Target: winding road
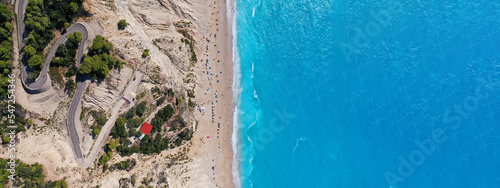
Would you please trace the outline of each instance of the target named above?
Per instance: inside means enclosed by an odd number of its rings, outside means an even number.
[[[27,5],[26,0],[19,0],[18,13],[18,17],[19,35],[20,45],[21,53],[20,55],[22,63],[22,77],[23,85],[29,94],[33,94],[40,93],[48,90],[51,86],[50,82],[46,82],[49,80],[48,75],[48,70],[50,66],[50,63],[54,56],[57,51],[59,45],[64,43],[67,39],[69,34],[76,32],[80,32],[82,35],[82,41],[78,47],[77,58],[77,66],[79,66],[83,57],[83,53],[85,42],[88,38],[88,32],[86,28],[83,24],[79,23],[74,24],[73,26],[67,29],[66,33],[59,38],[54,45],[46,57],[42,70],[39,77],[32,83],[28,83],[28,71],[27,60],[24,54],[24,47],[25,45],[23,41],[26,31],[25,32],[24,17],[25,9]]]
[[[82,35],[82,40],[78,46],[77,55],[77,60],[76,65],[79,67],[83,58],[83,52],[85,44],[88,38],[88,31],[84,24],[80,23],[75,24],[66,30],[66,31],[56,42],[46,57],[40,76],[32,83],[28,83],[27,80],[28,70],[26,57],[24,55],[24,47],[25,45],[23,41],[25,34],[24,16],[28,1],[26,0],[18,0],[17,13],[18,35],[21,52],[20,54],[22,71],[22,83],[27,93],[34,94],[41,93],[49,89],[52,87],[48,72],[51,61],[55,55],[60,44],[63,44],[67,39],[69,34],[76,32],[80,32]],[[78,134],[77,134],[75,126],[75,114],[79,103],[83,95],[86,85],[84,80],[77,82],[78,86],[76,90],[69,109],[67,122],[72,143],[77,160],[81,161],[83,158],[79,142]]]
[[[65,34],[61,36],[53,46],[49,53],[45,59],[44,65],[40,74],[37,80],[33,83],[27,84],[29,88],[35,91],[45,89],[44,86],[48,80],[48,76],[47,75],[51,60],[52,60],[55,55],[60,44],[63,44],[67,39],[69,34],[76,32],[80,32],[82,35],[82,41],[79,45],[77,55],[77,66],[79,66],[83,57],[83,53],[85,42],[88,38],[87,30],[84,25],[80,23],[76,23],[76,24],[69,28]],[[23,80],[26,84],[27,75],[26,66],[22,66],[24,67],[23,74]],[[25,65],[25,63],[22,64]]]
[[[76,112],[79,102],[80,102],[86,87],[86,85],[85,81],[80,81],[82,82],[78,82],[77,87],[68,112],[68,117],[67,121],[68,127],[70,133],[71,139],[75,153],[77,159],[82,159],[83,157],[80,146],[78,134],[77,134],[75,126],[75,118]]]

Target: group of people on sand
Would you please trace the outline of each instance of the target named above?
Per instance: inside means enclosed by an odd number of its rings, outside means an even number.
[[[220,81],[223,75],[223,71],[216,71],[217,68],[221,68],[219,67],[220,61],[218,58],[218,54],[221,52],[218,49],[217,40],[217,36],[219,24],[218,23],[219,20],[218,15],[219,11],[215,12],[217,3],[216,0],[214,3],[209,5],[209,7],[213,7],[214,12],[211,14],[216,16],[210,20],[215,22],[213,29],[212,27],[210,33],[207,37],[206,40],[207,43],[205,53],[202,55],[207,58],[199,60],[203,65],[205,69],[203,72],[207,77],[209,84],[205,90],[204,96],[210,96],[210,99],[202,103],[197,106],[197,109],[204,117],[206,113],[205,108],[210,109],[211,113],[211,121],[213,126],[216,131],[214,131],[215,135],[207,135],[207,139],[217,139],[217,151],[219,155],[219,159],[222,159],[221,143],[220,138],[220,133],[222,130],[220,119],[223,117],[217,116],[216,112],[218,100],[220,99],[219,94],[217,88],[219,87]],[[213,158],[211,168],[213,176],[213,180],[215,180],[215,170],[217,162],[216,158]],[[210,56],[210,52],[213,52],[212,56]]]

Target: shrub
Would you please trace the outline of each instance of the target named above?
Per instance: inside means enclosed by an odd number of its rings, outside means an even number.
[[[126,20],[123,19],[119,21],[118,24],[118,28],[120,29],[124,29],[128,26],[128,22],[127,24]]]
[[[179,97],[177,97],[176,100],[176,105],[178,105],[182,103],[182,99]]]
[[[149,51],[149,49],[145,49],[143,52],[142,57],[144,58],[148,56],[149,56],[150,49]]]
[[[73,79],[69,79],[65,84],[66,89],[70,92],[71,92],[75,89],[76,85]]]
[[[164,102],[166,98],[164,95],[163,97],[159,98],[156,103],[157,106],[159,106],[164,103]]]
[[[72,67],[68,68],[67,72],[65,74],[66,77],[71,77],[75,75],[76,75],[76,74],[78,70],[76,67],[77,66],[70,66]]]

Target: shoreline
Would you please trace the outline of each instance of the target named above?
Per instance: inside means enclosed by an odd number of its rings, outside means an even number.
[[[239,81],[240,71],[238,70],[240,67],[238,63],[238,53],[236,43],[237,38],[236,37],[236,0],[226,0],[226,7],[225,11],[226,17],[226,27],[228,31],[229,35],[228,37],[230,42],[229,50],[231,58],[232,72],[231,96],[232,98],[231,108],[232,110],[230,115],[232,127],[231,128],[231,135],[232,157],[233,155],[232,161],[230,165],[232,169],[231,172],[232,185],[238,188],[241,186],[240,177],[240,163],[238,162],[240,158],[240,154],[238,148],[239,144],[238,130],[239,132],[238,123],[237,125],[238,118],[237,116],[238,112],[237,105],[240,92],[236,90],[239,89]]]
[[[224,72],[222,82],[223,105],[220,113],[223,115],[223,126],[225,129],[223,133],[223,155],[225,159],[222,162],[223,167],[219,169],[219,174],[222,175],[222,187],[240,187],[234,184],[233,168],[234,158],[238,151],[233,151],[233,145],[234,123],[235,123],[233,118],[236,106],[236,102],[233,94],[235,62],[233,60],[233,42],[234,34],[232,30],[232,27],[234,16],[230,19],[231,14],[228,9],[230,5],[229,3],[235,3],[231,0],[218,0],[217,3],[219,4],[218,8],[220,12],[218,18],[220,22],[219,26],[220,41],[215,41],[220,43],[222,50],[220,48],[222,56],[219,57],[222,64],[221,66],[219,62],[217,67]]]

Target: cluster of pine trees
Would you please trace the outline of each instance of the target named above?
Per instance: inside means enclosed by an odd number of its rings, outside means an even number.
[[[84,56],[84,59],[80,67],[79,72],[80,74],[87,75],[91,76],[94,80],[101,79],[105,78],[108,74],[110,69],[115,68],[121,68],[125,62],[116,59],[109,54],[112,49],[112,44],[107,41],[103,36],[97,35],[93,40],[92,45],[90,46],[88,54]]]
[[[82,6],[82,0],[67,0],[63,1],[59,0],[29,0],[26,10],[24,23],[26,32],[30,34],[28,36],[24,41],[26,44],[25,49],[29,65],[34,71],[29,74],[29,79],[33,80],[37,78],[41,69],[43,66],[43,51],[44,49],[54,37],[53,30],[56,29],[61,29],[64,27],[69,27],[73,18]]]
[[[13,15],[12,12],[7,5],[0,4],[0,96],[4,96],[7,95],[8,91],[9,80],[9,76],[8,76],[11,71],[12,67],[12,60],[13,44],[12,31],[13,33],[12,19]]]

